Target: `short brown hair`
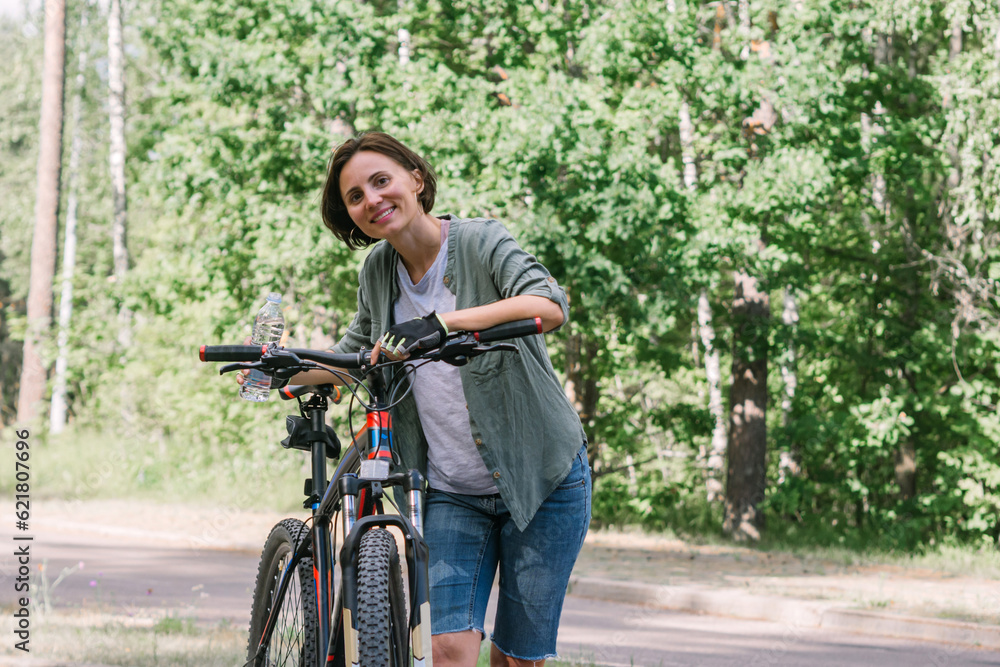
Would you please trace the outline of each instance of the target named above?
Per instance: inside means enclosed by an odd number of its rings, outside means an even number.
[[[436,176],[431,166],[421,157],[390,135],[382,132],[371,131],[362,133],[340,145],[335,151],[329,163],[327,178],[322,192],[321,211],[324,224],[352,250],[363,249],[376,241],[360,230],[350,217],[340,191],[339,181],[342,169],[353,156],[362,151],[376,152],[392,159],[408,171],[418,170],[423,180],[423,189],[417,196],[424,212],[431,212],[434,203],[436,191]]]

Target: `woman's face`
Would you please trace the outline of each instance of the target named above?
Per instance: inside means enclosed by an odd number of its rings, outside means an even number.
[[[418,201],[418,195],[423,189],[423,180],[418,171],[408,171],[393,159],[380,153],[369,151],[361,151],[354,155],[342,168],[339,181],[340,191],[350,217],[360,230],[373,239],[386,239],[402,230],[414,219],[423,213]]]

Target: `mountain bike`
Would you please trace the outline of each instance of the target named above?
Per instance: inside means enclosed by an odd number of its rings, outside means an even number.
[[[407,359],[394,361],[383,355],[373,364],[368,350],[345,354],[317,350],[245,345],[201,346],[201,361],[226,362],[219,374],[251,368],[283,381],[305,370],[330,370],[366,411],[365,425],[355,433],[348,417],[352,440],[344,455],[338,436],[324,421],[330,399],[337,403],[343,394],[335,384],[285,386],[277,391],[283,400],[298,400],[299,414],[286,417],[287,438],[280,443],[285,449],[309,452],[312,473],[304,485],[304,507],[313,511],[308,523],[289,517],[273,527],[262,551],[253,597],[246,667],[307,667],[432,667],[427,543],[423,539],[423,499],[425,480],[419,471],[402,467],[393,438],[391,411],[412,391],[411,376],[425,363],[440,361],[459,366],[484,353],[519,350],[510,340],[543,332],[540,318],[502,324],[480,332],[453,332],[434,348],[414,350]],[[407,568],[408,596],[403,584],[397,541],[390,527],[401,534]],[[344,540],[339,551],[340,578],[336,579],[338,516]],[[334,472],[327,481],[327,461],[340,459]]]

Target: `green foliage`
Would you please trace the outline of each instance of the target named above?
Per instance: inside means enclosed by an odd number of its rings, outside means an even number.
[[[194,467],[260,462],[259,444],[280,438],[280,406],[247,406],[234,399],[234,387],[194,361],[197,344],[241,340],[265,292],[283,292],[289,329],[299,343],[320,346],[336,340],[353,312],[359,256],[348,253],[320,224],[317,201],[331,150],[351,132],[377,128],[392,132],[435,164],[440,181],[435,213],[498,217],[552,270],[571,297],[572,323],[549,342],[584,414],[595,465],[595,519],[602,524],[632,523],[689,533],[718,531],[721,509],[704,501],[703,457],[712,429],[696,314],[697,294],[707,289],[725,379],[733,337],[731,272],[747,269],[771,295],[772,319],[740,337],[770,351],[767,526],[775,537],[860,548],[916,549],[944,541],[996,544],[1000,534],[998,307],[1000,268],[1000,15],[994,3],[930,0],[887,3],[752,1],[749,35],[717,18],[714,3],[590,0],[353,2],[161,0],[133,10],[129,136],[131,272],[124,284],[109,284],[110,260],[98,93],[87,100],[89,141],[70,369],[75,424],[80,429],[118,423],[123,391],[136,408],[124,430],[142,440],[201,443]],[[2,298],[24,296],[37,89],[39,39],[5,26],[12,95],[4,97],[0,182],[12,205],[0,213]],[[777,367],[794,347],[798,386],[787,413],[780,406],[785,386]],[[116,312],[123,303],[136,314],[134,347],[118,349]],[[787,286],[798,301],[798,324],[779,324],[781,296]],[[915,451],[914,493],[901,487],[900,454]],[[802,471],[791,475],[779,467],[779,452],[793,452]],[[952,54],[945,38],[955,25],[962,29],[962,49]],[[680,138],[683,112],[691,116],[690,144]],[[688,188],[683,172],[693,164],[698,180]]]

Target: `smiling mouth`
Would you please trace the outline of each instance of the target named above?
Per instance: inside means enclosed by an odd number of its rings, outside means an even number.
[[[374,223],[372,224],[377,224],[385,219],[395,211],[395,207],[390,207],[384,211],[370,222]]]

